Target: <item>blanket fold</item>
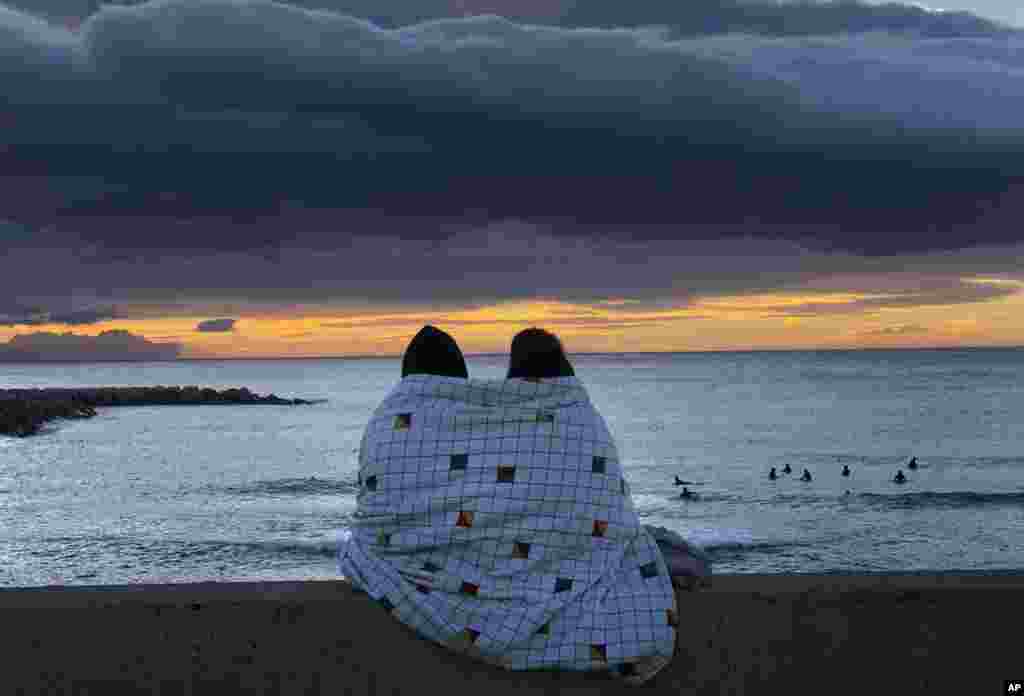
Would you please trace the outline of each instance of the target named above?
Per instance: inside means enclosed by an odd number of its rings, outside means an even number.
[[[678,617],[669,571],[652,535],[640,525],[610,432],[577,378],[482,380],[416,374],[404,378],[373,414],[360,448],[358,505],[351,536],[339,551],[339,571],[393,615],[428,639],[512,670],[543,669],[606,670],[631,682],[644,682],[667,664],[673,655]]]

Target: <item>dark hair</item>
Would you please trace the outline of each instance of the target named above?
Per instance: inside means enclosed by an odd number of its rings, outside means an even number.
[[[529,328],[518,333],[512,340],[508,379],[519,378],[546,378],[575,376],[574,370],[566,357],[561,343],[555,335],[539,328]]]
[[[448,334],[431,325],[425,325],[412,339],[403,357],[402,368],[402,378],[414,374],[426,374],[453,377],[468,378],[468,370],[462,353],[454,339]]]

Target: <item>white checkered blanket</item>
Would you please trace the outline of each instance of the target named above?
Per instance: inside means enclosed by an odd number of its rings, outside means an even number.
[[[339,549],[339,572],[381,604],[393,616],[428,639],[511,670],[607,670],[631,683],[643,682],[667,664],[673,656],[678,618],[672,583],[655,541],[639,522],[610,432],[577,378],[486,380],[414,375],[404,378],[373,414],[360,448],[358,505],[351,536]]]

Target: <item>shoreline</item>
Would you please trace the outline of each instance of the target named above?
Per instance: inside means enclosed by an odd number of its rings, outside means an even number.
[[[231,694],[249,691],[274,694],[326,694],[423,693],[424,683],[447,695],[563,694],[632,693],[634,689],[599,672],[510,672],[468,659],[419,638],[344,580],[13,588],[0,588],[0,617],[11,630],[0,632],[0,646],[5,658],[5,685],[15,692],[105,694],[129,690],[165,694]],[[1020,661],[1011,610],[1024,602],[1024,578],[1016,574],[988,575],[885,574],[875,575],[717,575],[707,589],[676,592],[681,626],[674,661],[643,688],[666,694],[774,693],[861,694],[870,688],[885,693],[996,693],[1005,679],[1020,678]]]
[[[311,405],[324,400],[288,399],[272,394],[264,396],[253,393],[247,387],[219,390],[194,386],[156,386],[152,387],[81,387],[10,389],[0,389],[0,435],[26,437],[38,434],[44,424],[56,419],[80,419],[96,417],[98,407],[170,405],[229,405],[252,404],[277,405]]]

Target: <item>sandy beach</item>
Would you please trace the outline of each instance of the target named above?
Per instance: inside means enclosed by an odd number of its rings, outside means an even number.
[[[5,694],[230,694],[246,692],[273,694],[473,694],[502,695],[624,693],[639,689],[667,694],[855,693],[928,694],[997,694],[1004,679],[1019,678],[1022,663],[1013,607],[1024,605],[1024,578],[1017,576],[786,576],[736,575],[715,577],[711,587],[679,592],[681,632],[674,663],[643,687],[629,687],[599,673],[512,673],[459,656],[422,640],[384,613],[383,609],[343,581],[61,587],[0,590],[0,650]]]

